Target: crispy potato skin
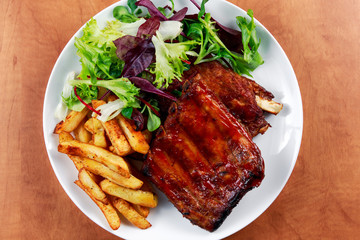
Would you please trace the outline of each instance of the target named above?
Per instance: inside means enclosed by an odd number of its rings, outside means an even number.
[[[112,202],[115,208],[127,219],[133,224],[137,227],[141,229],[146,229],[152,226],[151,225],[148,221],[147,221],[145,217],[144,217],[140,214],[133,208],[131,204],[124,200],[120,198],[113,198]]]
[[[135,131],[135,130],[131,123],[124,118],[120,113],[117,117],[120,126],[125,136],[133,150],[140,153],[145,154],[149,151],[150,147],[144,136],[141,131]]]
[[[104,165],[96,161],[89,159],[84,158],[80,160],[82,161],[81,162],[82,166],[92,173],[99,175],[121,186],[132,189],[140,189],[144,182],[137,178],[132,175],[131,174],[129,178],[126,178],[114,171],[113,171]]]
[[[130,176],[129,169],[127,164],[124,159],[119,156],[112,153],[111,152],[100,147],[85,143],[82,143],[76,140],[71,140],[73,141],[63,142],[58,145],[58,151],[66,154],[79,156],[88,158],[93,159],[102,163],[125,177],[129,178]]]
[[[82,168],[79,172],[78,177],[79,180],[87,191],[96,199],[104,204],[109,204],[109,202],[106,195],[93,179],[89,173],[84,169],[86,168]]]
[[[116,210],[113,206],[112,204],[104,204],[100,201],[98,201],[95,197],[91,195],[91,193],[86,190],[86,189],[79,180],[76,180],[75,183],[77,185],[96,203],[103,213],[110,226],[113,230],[117,230],[120,227],[121,221],[118,215]]]
[[[101,187],[103,191],[110,195],[121,198],[129,202],[143,206],[153,208],[157,206],[158,201],[157,197],[154,193],[140,190],[134,190],[122,187],[106,179],[100,183],[100,187]]]
[[[151,192],[151,187],[140,173],[134,170],[130,171],[130,165],[121,157],[136,152],[129,143],[117,119],[110,120],[105,123],[92,116],[86,108],[83,112],[70,112],[65,121],[59,122],[53,131],[59,135],[59,140],[58,151],[67,154],[74,164],[78,172],[78,179],[74,183],[80,187],[94,202],[100,209],[103,213],[111,228],[115,230],[119,228],[121,224],[119,213],[127,219],[135,226],[141,229],[148,229],[151,225],[146,218],[149,214],[151,208],[157,206],[157,196]],[[138,148],[144,148],[144,141],[150,142],[151,138],[151,133],[145,131],[132,133],[132,140]],[[126,198],[123,199],[110,195],[102,189],[101,184],[103,181],[108,182],[114,188],[120,188],[120,193]],[[103,104],[106,102],[94,100],[93,105]],[[131,128],[131,123],[127,122],[127,126]],[[130,203],[124,199],[128,199],[134,203]],[[130,129],[130,134],[134,130]],[[133,172],[138,177],[133,176]]]
[[[105,129],[106,133],[115,149],[115,153],[119,155],[120,156],[125,156],[131,153],[132,149],[120,127],[118,122],[115,118],[105,122],[100,121],[104,129]],[[106,102],[101,100],[93,100],[92,103],[94,108],[96,108],[104,104],[106,104]]]
[[[67,132],[71,132],[76,129],[83,119],[85,118],[89,111],[87,108],[84,108],[81,112],[71,111],[66,118],[65,121],[62,121],[57,124],[54,130],[54,133],[58,134],[63,131]]]

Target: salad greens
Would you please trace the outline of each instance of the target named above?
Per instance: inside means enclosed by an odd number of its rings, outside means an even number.
[[[195,0],[190,0],[199,10],[198,15],[186,15],[188,9],[185,7],[176,12],[174,0],[169,0],[169,6],[156,7],[150,0],[127,0],[127,6],[118,6],[113,9],[114,20],[108,22],[105,28],[100,29],[95,19],[91,19],[83,29],[83,36],[75,38],[75,45],[82,67],[81,71],[77,77],[72,77],[65,85],[62,95],[61,110],[68,109],[80,111],[94,99],[106,97],[99,95],[99,87],[115,94],[120,99],[115,103],[102,105],[101,109],[95,110],[107,114],[100,119],[107,121],[109,117],[120,113],[127,118],[134,120],[136,126],[141,129],[146,118],[148,131],[155,131],[161,124],[157,100],[160,96],[174,101],[181,96],[181,89],[174,88],[173,81],[180,82],[184,72],[192,65],[216,60],[231,67],[237,73],[251,76],[251,72],[264,62],[258,51],[261,42],[257,35],[252,9],[247,11],[248,17],[237,16],[235,20],[240,30],[230,29],[220,24],[207,13],[205,7],[208,0],[202,0],[200,7]],[[56,114],[61,117],[65,114]],[[148,12],[143,12],[144,8]]]
[[[94,86],[83,84],[77,84],[77,93],[80,98],[86,103],[89,104],[93,99],[97,99],[98,95],[98,88]],[[62,99],[65,104],[71,109],[77,111],[82,111],[82,109],[86,106],[80,102],[73,91],[71,91],[70,96],[66,97],[62,96]]]
[[[139,94],[140,89],[136,87],[126,78],[118,78],[120,79],[108,80],[97,80],[96,83],[92,83],[91,80],[72,80],[68,81],[69,84],[73,86],[79,86],[86,85],[94,87],[102,87],[107,89],[111,91],[117,96],[118,96],[120,100],[124,102],[124,107],[130,107],[139,108],[140,106],[138,101],[135,96]]]
[[[193,52],[188,52],[191,48],[197,45],[197,41],[188,41],[176,43],[165,43],[160,33],[158,31],[157,34],[152,37],[152,41],[155,47],[155,54],[156,58],[155,67],[151,68],[149,72],[154,73],[156,77],[153,83],[157,85],[158,89],[162,87],[167,88],[173,81],[175,79],[181,80],[182,75],[185,68],[183,60],[188,60],[187,54],[192,55],[197,54]]]
[[[149,103],[144,105],[144,107],[141,112],[142,113],[144,113],[146,110],[148,113],[147,129],[151,132],[152,132],[159,128],[161,124],[161,121],[159,117],[154,113],[154,108],[157,113],[160,109],[158,107],[158,103],[156,100],[152,99],[151,99]]]

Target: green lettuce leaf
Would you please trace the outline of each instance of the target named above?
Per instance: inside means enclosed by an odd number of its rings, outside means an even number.
[[[215,28],[216,22],[212,20],[211,15],[208,13],[203,14],[199,13],[197,20],[189,19],[184,21],[186,35],[197,41],[200,47],[197,57],[194,63],[195,64],[217,60],[226,60],[232,67],[234,71],[240,74],[244,74],[251,76],[250,72],[254,70],[264,62],[258,51],[260,41],[257,37],[255,27],[256,27],[253,18],[253,14],[251,10],[247,11],[251,19],[249,23],[244,17],[237,17],[237,21],[242,33],[242,38],[241,40],[245,51],[240,53],[231,51],[227,48],[218,35],[216,27]],[[204,10],[204,6],[207,1],[203,1],[201,9]]]
[[[97,99],[98,93],[98,88],[94,86],[90,86],[85,84],[80,84],[78,85],[77,86],[77,93],[82,100],[87,103],[91,103],[91,100]],[[62,96],[63,101],[69,109],[76,111],[82,111],[85,106],[84,105],[84,104],[79,101],[74,92],[74,90],[72,90],[70,96],[66,97]]]
[[[237,19],[237,23],[241,31],[242,35],[242,41],[244,49],[244,60],[249,64],[250,68],[254,69],[258,66],[262,64],[264,62],[258,51],[258,49],[260,45],[261,40],[257,37],[256,26],[254,22],[253,13],[253,12],[250,8],[247,13],[251,18],[252,19],[248,22],[246,18],[238,16],[236,19]]]
[[[139,93],[140,89],[136,87],[126,78],[117,78],[119,79],[109,80],[99,80],[95,83],[93,83],[89,80],[72,80],[68,81],[69,84],[73,86],[78,86],[83,84],[86,85],[90,86],[90,85],[99,87],[103,87],[111,91],[116,95],[118,96],[120,100],[124,102],[124,108],[131,107],[135,108],[139,108],[140,106],[139,102],[135,96],[139,95]]]
[[[95,19],[91,19],[86,25],[83,30],[83,35],[79,38],[75,38],[75,46],[77,49],[77,54],[79,55],[82,66],[82,70],[78,77],[82,79],[86,79],[89,77],[94,84],[97,80],[97,78],[104,79],[114,79],[120,76],[124,63],[116,55],[116,48],[112,41],[124,35],[121,31],[116,31],[114,28],[115,24],[109,24],[103,31],[99,28]]]
[[[167,88],[173,81],[175,79],[181,80],[182,75],[186,67],[182,60],[188,60],[187,54],[192,54],[190,51],[193,47],[197,45],[197,41],[190,41],[175,43],[165,43],[162,36],[158,30],[156,36],[153,36],[152,41],[155,47],[155,56],[156,58],[155,67],[151,68],[150,71],[151,73],[155,74],[155,81],[152,83],[159,88],[163,87]]]

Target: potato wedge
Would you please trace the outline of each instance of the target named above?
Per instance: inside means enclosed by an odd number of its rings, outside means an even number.
[[[146,207],[131,203],[132,206],[139,214],[145,218],[149,215],[150,211],[150,208]]]
[[[57,124],[54,130],[54,133],[58,133],[57,134],[63,131],[67,132],[71,132],[76,129],[81,122],[86,116],[89,110],[90,109],[84,108],[81,112],[71,111],[66,118],[65,121],[62,121]]]
[[[79,156],[92,159],[102,163],[107,166],[114,171],[127,178],[131,177],[130,176],[129,169],[127,164],[124,159],[100,147],[92,145],[87,143],[83,143],[76,140],[72,140],[67,142],[63,142],[58,145],[58,151],[66,154]]]
[[[148,152],[150,147],[146,140],[141,131],[135,131],[131,123],[126,120],[120,113],[117,117],[118,120],[121,128],[125,136],[133,150],[140,153],[145,154]]]
[[[93,121],[94,118],[92,117],[88,119],[84,124],[84,128],[89,132],[93,134],[95,133]]]
[[[70,133],[67,132],[60,132],[59,135],[59,143],[70,141],[75,139],[73,137]]]
[[[113,171],[104,165],[96,161],[89,159],[83,158],[81,161],[82,165],[89,171],[92,173],[99,175],[121,186],[128,188],[134,189],[138,189],[142,188],[143,182],[132,175],[131,174],[129,178],[126,178],[119,174]]]
[[[108,193],[110,195],[121,198],[129,202],[143,206],[153,208],[157,206],[158,201],[157,197],[154,193],[140,190],[136,190],[125,188],[114,183],[106,179],[101,182],[100,181],[100,186],[104,192]]]
[[[77,170],[80,171],[83,167],[84,169],[84,164],[83,166],[81,159],[83,158],[81,157],[72,155],[68,155],[68,156],[73,162]]]
[[[117,230],[120,226],[121,222],[120,218],[116,210],[113,206],[112,204],[104,204],[100,201],[98,201],[95,197],[91,195],[91,193],[87,191],[87,190],[82,184],[79,180],[76,180],[75,183],[76,184],[88,195],[89,195],[92,200],[96,203],[103,213],[110,226],[113,230]]]
[[[85,122],[84,127],[87,131],[93,134],[92,139],[90,142],[95,145],[101,147],[105,148],[107,147],[107,143],[105,135],[105,131],[101,123],[101,121],[94,117],[90,118]]]
[[[94,133],[93,134],[93,144],[100,147],[105,148],[106,148],[108,144],[107,143],[105,134],[105,130],[102,125],[101,121],[96,118],[93,118],[92,122],[93,126]]]
[[[84,167],[83,162],[82,164],[84,158],[77,156],[72,155],[68,155],[68,156],[73,162],[78,171],[79,171]],[[88,172],[88,173],[92,179],[93,179],[96,184],[98,184],[104,179],[99,175],[97,175],[89,171]]]
[[[151,227],[151,225],[146,219],[146,218],[141,215],[133,208],[131,204],[124,200],[120,198],[113,198],[112,201],[114,207],[128,220],[137,227],[141,229],[146,229],[150,227]]]
[[[93,179],[91,175],[84,169],[86,168],[81,168],[79,172],[78,177],[79,180],[87,191],[96,199],[104,204],[108,204],[109,202],[106,195]]]
[[[92,138],[92,136],[90,132],[86,130],[84,126],[85,120],[85,118],[74,131],[75,139],[81,142],[83,142],[88,143]]]
[[[130,163],[129,165],[130,173],[142,181],[143,181],[143,184],[141,188],[140,189],[144,191],[153,192],[153,188],[152,187],[144,175],[134,166]],[[147,207],[146,207],[131,203],[134,209],[141,215],[146,218],[148,215],[150,211],[151,210]]]
[[[123,156],[128,155],[131,151],[132,149],[122,131],[117,120],[116,119],[112,119],[110,120],[105,122],[101,122],[103,127],[105,130],[112,144],[115,149],[115,153],[119,155],[119,156]],[[106,103],[105,101],[99,100],[93,100],[92,103],[94,108],[96,108]]]

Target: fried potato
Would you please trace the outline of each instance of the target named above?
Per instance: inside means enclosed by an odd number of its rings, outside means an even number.
[[[68,156],[73,162],[77,170],[79,171],[85,167],[82,162],[84,158],[77,156],[72,155],[68,155]],[[95,183],[99,184],[103,179],[100,175],[93,174],[93,173],[88,171],[88,173],[92,179],[93,179]]]
[[[107,147],[107,143],[105,133],[105,131],[102,125],[101,121],[94,117],[91,118],[90,118],[85,122],[84,126],[86,130],[93,134],[92,137],[91,144],[93,144],[97,146],[105,148]]]
[[[65,121],[62,121],[57,124],[53,132],[58,134],[63,131],[67,132],[71,132],[76,129],[81,122],[86,116],[89,110],[90,109],[84,108],[81,112],[71,111],[66,118]]]
[[[67,156],[73,161],[73,162],[77,170],[80,171],[83,167],[84,169],[84,165],[83,165],[81,160],[82,158],[82,157],[70,155]]]
[[[126,120],[120,113],[117,117],[118,120],[121,128],[125,136],[133,150],[140,153],[145,154],[148,152],[150,147],[146,140],[141,131],[135,131],[131,123]]]
[[[67,156],[73,161],[73,162],[77,170],[80,171],[84,166],[82,163],[82,157],[70,155]],[[73,140],[73,136],[70,133],[66,132],[60,132],[59,137],[59,143]],[[98,176],[94,175],[94,174],[90,172],[88,173],[96,183],[100,182],[102,179]]]
[[[103,148],[86,143],[83,143],[76,140],[69,141],[60,143],[58,147],[58,151],[66,154],[79,156],[92,159],[102,163],[114,171],[127,178],[131,177],[130,176],[129,169],[127,164],[124,159],[117,155],[110,152]]]
[[[84,169],[86,168],[82,168],[79,172],[78,177],[79,180],[87,191],[96,199],[104,204],[108,204],[109,202],[106,195],[102,190],[97,184],[89,173]]]
[[[93,134],[93,144],[100,147],[105,148],[107,147],[107,143],[105,133],[105,129],[104,129],[102,124],[101,121],[96,118],[92,118],[94,119],[92,120],[94,133]]]
[[[141,215],[133,208],[131,204],[124,200],[120,198],[112,198],[112,202],[115,208],[128,220],[137,227],[141,229],[146,229],[150,227],[151,227],[151,225],[146,219],[146,218]]]
[[[145,218],[149,215],[150,211],[151,210],[147,207],[142,206],[135,204],[131,203],[132,207],[142,216]]]
[[[111,93],[108,97],[108,101],[114,101],[118,99],[118,97],[116,95],[112,94]]]
[[[153,188],[152,187],[144,175],[140,172],[130,163],[129,165],[130,173],[136,177],[137,178],[143,181],[143,184],[141,188],[140,189],[144,191],[153,192]],[[148,215],[150,211],[151,210],[147,207],[141,206],[136,204],[132,204],[132,205],[137,212],[141,215],[146,218]]]
[[[72,135],[70,133],[66,132],[60,132],[59,135],[59,143],[61,143],[73,140],[74,139]],[[80,159],[81,157],[69,155],[68,156],[73,162],[75,166],[78,171],[83,168],[83,164],[82,164]]]
[[[95,197],[91,195],[91,193],[87,191],[87,190],[78,179],[74,182],[85,192],[89,195],[92,200],[96,203],[103,213],[110,226],[113,230],[117,230],[120,226],[121,223],[120,218],[116,210],[113,206],[112,204],[104,204],[100,201],[98,201]]]
[[[122,131],[117,120],[116,119],[112,119],[110,120],[105,122],[101,122],[103,127],[105,130],[112,144],[115,149],[115,153],[119,155],[119,156],[123,156],[128,155],[131,151],[132,149]],[[93,100],[92,103],[94,108],[96,108],[106,103],[105,101],[99,100]]]
[[[92,117],[88,119],[84,124],[84,128],[89,132],[93,134],[95,133],[93,121],[95,119]]]
[[[83,142],[88,143],[92,138],[92,136],[90,132],[86,130],[84,126],[85,120],[85,118],[74,131],[75,139],[81,141],[79,142]]]
[[[60,132],[59,135],[59,143],[70,141],[74,139],[72,135],[70,133],[66,132]]]
[[[121,198],[129,202],[143,206],[153,208],[157,206],[158,201],[157,197],[154,193],[140,190],[135,190],[122,187],[106,179],[101,182],[100,181],[100,186],[104,192],[108,193],[110,195]]]
[[[82,165],[89,171],[93,173],[101,176],[121,186],[128,188],[135,189],[139,189],[143,186],[143,182],[132,175],[131,174],[129,178],[126,178],[115,172],[110,169],[104,165],[96,161],[89,159],[83,158],[81,161]]]

